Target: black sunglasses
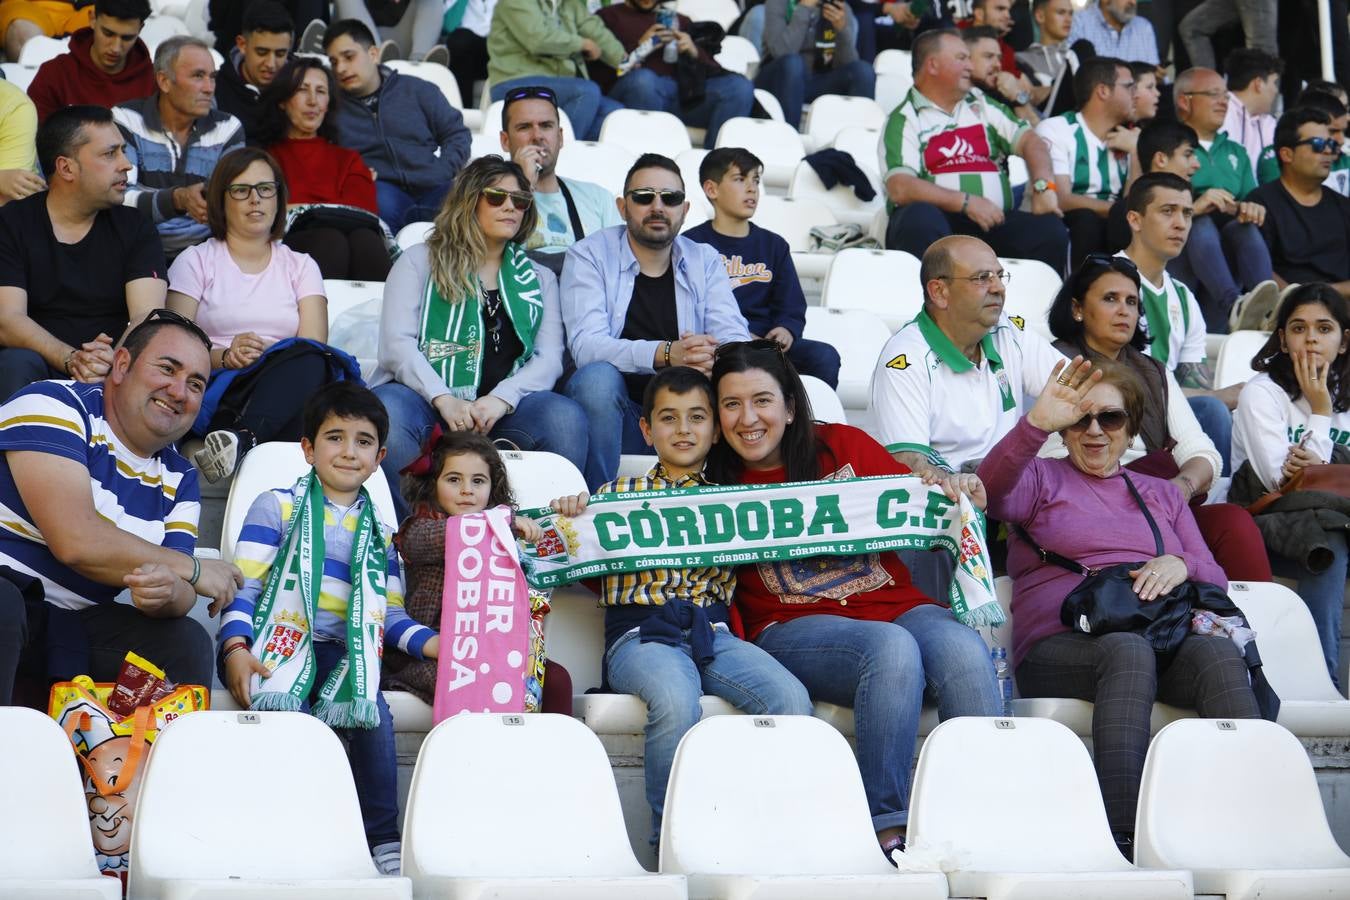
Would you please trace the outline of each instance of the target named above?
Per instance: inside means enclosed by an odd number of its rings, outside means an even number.
[[[673,207],[681,205],[685,200],[686,196],[685,192],[680,190],[658,190],[646,188],[629,190],[626,195],[632,202],[640,206],[647,206],[652,204],[658,196],[665,207]]]
[[[131,340],[133,336],[157,322],[164,324],[174,325],[185,329],[203,343],[209,355],[212,348],[211,340],[201,327],[191,319],[169,309],[165,308],[157,308],[150,311],[143,320],[128,332],[118,344],[125,347]]]
[[[1092,264],[1105,266],[1120,269],[1127,272],[1138,273],[1138,265],[1128,257],[1101,252],[1095,252],[1084,255],[1083,265]]]
[[[1089,413],[1071,425],[1067,426],[1067,430],[1077,433],[1086,431],[1094,420],[1098,423],[1103,431],[1108,432],[1118,431],[1128,423],[1128,415],[1125,410],[1117,409],[1109,409],[1094,413]]]
[[[1329,153],[1335,156],[1341,155],[1342,151],[1342,147],[1334,138],[1326,137],[1312,137],[1297,141],[1291,146],[1296,147],[1303,145],[1307,145],[1316,153],[1320,154],[1325,153]]]
[[[515,209],[522,212],[528,210],[533,203],[532,193],[521,191],[509,191],[501,188],[489,187],[480,191],[480,195],[491,207],[501,207],[509,196]]]

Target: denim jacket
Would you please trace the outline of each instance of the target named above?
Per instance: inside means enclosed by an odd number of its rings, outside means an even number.
[[[601,229],[573,245],[567,252],[560,293],[563,319],[569,350],[577,368],[599,361],[609,362],[624,373],[652,374],[655,354],[662,341],[621,339],[639,267],[629,243],[626,224]],[[719,252],[713,247],[677,235],[672,247],[678,331],[712,335],[720,342],[749,340],[749,330],[736,302]]]

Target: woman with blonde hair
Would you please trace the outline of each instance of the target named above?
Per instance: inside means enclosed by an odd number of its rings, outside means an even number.
[[[579,404],[551,391],[563,370],[563,333],[555,275],[529,260],[522,243],[535,229],[537,214],[526,176],[514,162],[489,155],[471,162],[459,173],[436,218],[427,240],[401,254],[386,280],[379,338],[378,368],[371,380],[391,419],[385,468],[397,485],[397,472],[415,459],[437,423],[449,431],[472,430],[527,450],[547,450],[564,456],[580,470],[585,467],[589,426]]]

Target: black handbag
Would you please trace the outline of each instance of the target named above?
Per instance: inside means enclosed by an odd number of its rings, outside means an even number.
[[[1169,665],[1190,630],[1193,609],[1203,609],[1224,617],[1238,617],[1249,627],[1247,618],[1221,587],[1210,583],[1188,580],[1150,602],[1143,602],[1135,591],[1131,574],[1148,562],[1122,563],[1103,568],[1091,568],[1037,544],[1021,526],[1014,526],[1018,534],[1044,561],[1083,575],[1084,579],[1063,601],[1060,611],[1061,623],[1077,633],[1096,635],[1115,632],[1133,632],[1145,638],[1156,653],[1160,673]],[[1279,699],[1266,680],[1255,640],[1249,640],[1242,649],[1262,718],[1275,722],[1280,704]],[[1163,555],[1164,545],[1157,524],[1127,473],[1122,470],[1122,478],[1147,521],[1155,541],[1155,557]]]

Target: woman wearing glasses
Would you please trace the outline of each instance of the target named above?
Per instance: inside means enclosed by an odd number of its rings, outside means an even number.
[[[1146,353],[1151,339],[1141,323],[1140,274],[1134,262],[1126,257],[1092,253],[1070,274],[1047,314],[1056,348],[1068,358],[1080,356],[1091,361],[1112,360],[1127,366],[1136,374],[1146,394],[1139,428],[1123,452],[1122,461],[1130,470],[1168,479],[1180,489],[1212,554],[1231,580],[1270,581],[1272,576],[1268,557],[1257,527],[1246,510],[1233,504],[1203,504],[1211,484],[1221,470],[1221,456],[1211,440],[1203,430],[1171,371]],[[1062,442],[1053,436],[1043,455],[1063,456],[1065,451]]]
[[[523,171],[513,162],[491,155],[474,160],[460,172],[435,219],[431,235],[399,256],[386,282],[379,340],[379,367],[371,379],[392,420],[384,468],[396,485],[399,471],[417,457],[436,424],[450,431],[472,430],[511,443],[524,450],[547,450],[564,456],[580,470],[586,462],[589,426],[579,405],[550,390],[562,373],[563,333],[555,275],[529,261],[522,242],[534,231],[537,216]]]
[[[1226,585],[1227,579],[1207,548],[1177,486],[1162,478],[1125,471],[1121,458],[1144,426],[1148,395],[1138,376],[1125,364],[1105,359],[1093,364],[1077,357],[1058,364],[1034,406],[985,458],[978,471],[988,493],[990,515],[1012,526],[1007,567],[1016,583],[1012,601],[1013,661],[1022,697],[1068,697],[1094,701],[1092,728],[1095,764],[1111,829],[1127,858],[1131,858],[1139,782],[1150,737],[1150,715],[1154,700],[1190,708],[1209,718],[1255,718],[1260,715],[1241,653],[1227,636],[1187,634],[1169,666],[1159,673],[1154,649],[1143,636],[1129,631],[1090,635],[1071,631],[1059,621],[1062,601],[1083,582],[1083,572],[1041,558],[1031,543],[1086,568],[1144,561],[1131,571],[1134,592],[1147,603],[1190,581]],[[1049,435],[1059,433],[1068,451],[1065,459],[1036,457]]]
[[[378,214],[375,184],[371,170],[359,153],[337,144],[336,82],[329,68],[315,58],[297,57],[286,64],[263,93],[260,104],[262,110],[256,143],[267,148],[281,167],[291,206],[285,242],[292,249],[311,255],[325,279],[384,281],[392,263]]]
[[[168,308],[196,321],[211,338],[213,375],[193,432],[205,436],[205,445],[192,459],[210,483],[231,475],[242,455],[259,442],[300,439],[300,411],[308,396],[335,377],[360,376],[354,361],[327,348],[327,306],[322,277],[313,259],[282,244],[287,189],[276,161],[262,149],[244,146],[225,155],[216,166],[205,191],[211,239],[185,250],[169,268]]]
[[[909,572],[895,553],[747,565],[739,568],[735,599],[748,636],[802,681],[813,699],[853,708],[858,760],[877,838],[886,852],[902,846],[907,822],[911,767],[926,688],[937,703],[940,718],[999,715],[1000,703],[989,653],[980,635],[912,585]],[[808,397],[798,375],[775,341],[760,340],[722,344],[716,354],[711,376],[716,393],[721,437],[709,456],[708,474],[715,484],[770,484],[842,477],[906,474],[910,471],[866,433],[850,425],[815,423]],[[931,483],[941,482],[952,499],[962,490],[981,506],[984,494],[976,476],[968,474],[924,478]]]

